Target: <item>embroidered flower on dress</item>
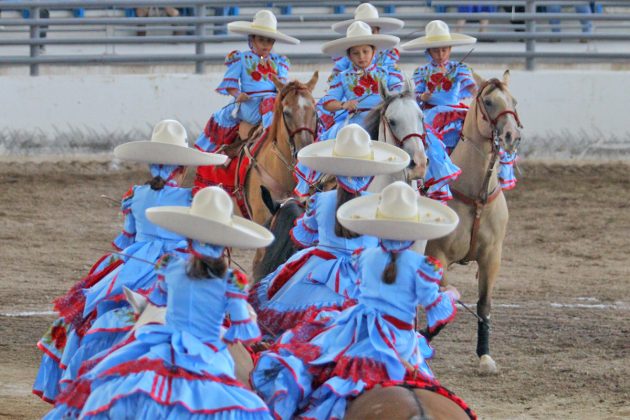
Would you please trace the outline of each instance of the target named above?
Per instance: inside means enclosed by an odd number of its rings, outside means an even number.
[[[233,283],[239,290],[244,291],[247,289],[248,281],[246,275],[234,269],[233,274]]]
[[[251,73],[252,79],[254,79],[256,81],[260,81],[262,77],[261,73],[257,72],[259,71],[254,71]]]
[[[155,267],[156,270],[164,269],[172,258],[172,256],[168,254],[165,254],[156,262]]]

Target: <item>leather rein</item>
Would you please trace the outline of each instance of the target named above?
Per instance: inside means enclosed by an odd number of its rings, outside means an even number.
[[[491,137],[484,137],[492,143],[491,155],[480,191],[476,197],[471,197],[463,193],[451,188],[452,193],[457,199],[465,204],[474,208],[475,216],[472,227],[469,250],[466,256],[458,262],[465,264],[475,259],[476,248],[481,216],[485,206],[491,203],[502,194],[502,188],[498,184],[492,192],[488,191],[489,183],[497,160],[499,156],[501,141],[497,125],[499,118],[508,115],[514,116],[519,128],[523,128],[516,110],[508,109],[501,111],[495,118],[491,118],[481,98],[484,90],[491,85],[500,90],[502,83],[497,79],[490,79],[482,84],[475,98],[476,108],[476,112],[481,112],[483,120],[489,123],[491,130]],[[466,140],[462,133],[461,141]]]

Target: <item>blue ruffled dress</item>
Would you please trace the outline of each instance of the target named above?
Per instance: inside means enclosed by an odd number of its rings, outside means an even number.
[[[167,256],[162,259],[157,271],[164,279],[162,287],[167,297],[166,325],[145,325],[136,330],[131,341],[107,355],[59,398],[61,404],[45,418],[59,418],[80,413],[80,417],[85,419],[134,418],[152,419],[179,418],[246,419],[271,419],[268,409],[260,398],[243,386],[235,377],[235,365],[226,344],[236,342],[251,343],[260,339],[260,331],[250,315],[246,305],[247,279],[241,274],[229,269],[224,278],[192,279],[186,273],[187,259]],[[224,334],[222,328],[227,314],[231,325]]]
[[[380,247],[367,249],[361,252],[358,261],[360,277],[358,304],[344,310],[337,315],[304,324],[286,332],[270,350],[261,354],[252,373],[251,382],[277,418],[289,419],[298,413],[305,418],[320,419],[343,418],[348,400],[380,383],[403,382],[407,378],[422,378],[424,382],[437,383],[426,362],[434,353],[424,337],[414,330],[417,305],[425,308],[428,327],[431,332],[454,319],[456,311],[452,294],[438,291],[443,272],[438,262],[408,249],[414,243],[382,240]],[[396,281],[387,285],[381,277],[390,260],[390,252],[398,252]]]
[[[263,59],[251,51],[233,51],[226,56],[225,63],[227,68],[222,81],[216,90],[220,94],[229,95],[227,88],[234,88],[249,95],[250,100],[240,103],[233,102],[213,113],[202,132],[196,140],[195,147],[204,152],[220,152],[220,146],[232,144],[238,135],[238,126],[241,120],[254,125],[261,123],[264,129],[268,129],[273,120],[273,112],[276,94],[276,88],[270,77],[273,73],[281,81],[286,83],[290,66],[288,58],[284,56],[272,53],[267,58]],[[229,192],[233,192],[234,182],[234,175],[237,163],[235,158],[228,167],[220,166],[198,167],[195,187],[201,188],[211,185],[221,185]]]
[[[400,54],[398,49],[378,50],[374,56],[373,64],[384,69],[398,71],[397,65],[400,58]],[[317,110],[320,120],[322,123],[320,128],[324,131],[328,130],[334,123],[334,117],[335,113],[328,111],[323,108],[324,101],[322,97],[317,104]],[[333,67],[328,81],[329,83],[335,78],[338,73],[352,68],[352,63],[347,56],[333,58]]]
[[[103,321],[114,317],[108,310],[126,306],[122,293],[122,284],[139,291],[144,287],[150,287],[152,280],[152,266],[164,252],[185,244],[182,237],[158,228],[146,219],[144,212],[147,207],[167,205],[191,205],[191,190],[177,187],[172,178],[182,167],[156,164],[149,166],[153,176],[159,176],[168,182],[160,191],[152,190],[149,185],[134,186],[123,197],[121,205],[124,220],[122,233],[114,240],[113,245],[120,253],[107,254],[96,263],[87,277],[75,284],[66,295],[55,301],[55,308],[60,315],[37,345],[43,352],[42,360],[33,387],[33,393],[52,403],[63,385],[74,378],[82,362],[93,355],[114,344],[130,330],[132,320],[128,311],[116,312],[115,323]],[[95,291],[100,291],[102,299],[96,300]],[[94,306],[102,301],[102,306],[98,312]],[[136,288],[134,281],[139,281]]]
[[[352,302],[356,298],[358,274],[352,262],[353,256],[359,249],[378,246],[378,239],[371,236],[361,236],[351,239],[340,237],[335,234],[336,208],[337,203],[336,190],[314,194],[309,200],[307,212],[296,223],[291,232],[293,240],[299,245],[306,248],[293,255],[289,260],[257,283],[250,293],[250,302],[258,314],[258,321],[267,333],[275,336],[296,325],[299,321],[310,318],[323,309],[338,309]]]
[[[160,190],[154,190],[148,185],[137,186],[133,187],[122,204],[125,215],[125,231],[133,235],[135,242],[121,251],[122,264],[92,287],[84,290],[85,300],[83,319],[87,321],[88,326],[84,335],[70,333],[61,361],[65,368],[59,384],[62,388],[76,378],[82,363],[97,354],[112,347],[121,340],[131,329],[135,320],[134,314],[124,297],[123,286],[142,294],[148,294],[157,280],[154,265],[164,254],[178,251],[185,252],[187,247],[186,238],[151,223],[146,217],[145,212],[147,208],[161,206],[190,206],[192,199],[191,189],[168,185]]]
[[[319,141],[335,139],[339,130],[346,125],[354,123],[358,124],[365,128],[365,119],[369,111],[376,107],[383,101],[379,91],[379,84],[383,83],[391,91],[399,90],[402,86],[403,75],[396,67],[380,67],[374,63],[364,70],[353,66],[341,72],[331,75],[329,86],[325,96],[320,99],[319,103],[322,110],[325,105],[333,101],[343,101],[355,100],[359,101],[357,110],[351,114],[345,110],[340,110],[335,113],[333,121],[328,117],[323,117],[328,128],[320,133]],[[307,196],[311,186],[319,180],[321,174],[306,167],[302,163],[298,163],[295,168],[296,172],[296,185],[294,193],[299,196]],[[323,114],[319,114],[321,119]]]

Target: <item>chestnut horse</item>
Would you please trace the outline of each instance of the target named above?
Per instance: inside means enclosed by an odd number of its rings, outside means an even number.
[[[251,212],[251,219],[257,223],[263,224],[272,216],[262,198],[260,192],[263,185],[270,191],[273,198],[280,199],[291,196],[295,187],[294,168],[297,162],[297,153],[303,147],[315,141],[317,134],[317,125],[318,121],[315,101],[311,93],[318,82],[318,72],[315,72],[310,80],[306,83],[295,81],[284,84],[272,75],[272,79],[278,92],[273,113],[273,120],[266,138],[258,151],[250,156],[251,162],[251,167],[246,177],[244,191],[247,204]]]
[[[508,219],[508,208],[497,176],[500,148],[510,153],[516,152],[521,139],[519,118],[515,108],[516,102],[508,90],[509,71],[505,71],[502,81],[496,79],[484,80],[476,74],[474,76],[479,88],[465,119],[461,140],[451,154],[451,159],[463,172],[451,185],[454,198],[447,205],[457,212],[460,222],[456,229],[448,236],[430,241],[427,245],[426,254],[437,258],[446,269],[454,263],[478,262],[478,292],[477,313],[479,317],[478,328],[477,354],[480,359],[480,372],[485,373],[497,373],[497,367],[489,351],[490,315],[493,289],[500,267],[503,241],[505,236]],[[442,283],[446,284],[446,275]]]

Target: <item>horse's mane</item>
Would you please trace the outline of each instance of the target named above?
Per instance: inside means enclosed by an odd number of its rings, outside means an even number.
[[[414,99],[414,92],[407,90],[399,93],[395,93],[388,96],[377,106],[368,113],[364,121],[366,130],[370,135],[370,139],[378,139],[380,120],[383,113],[391,103],[399,99],[408,99],[406,98]]]
[[[283,110],[282,103],[283,99],[292,91],[299,91],[303,90],[308,91],[307,86],[303,83],[297,80],[293,80],[284,86],[280,92],[276,96],[274,106],[273,115],[273,119],[269,129],[267,139],[275,139],[279,130],[279,126],[283,120],[282,115]]]

